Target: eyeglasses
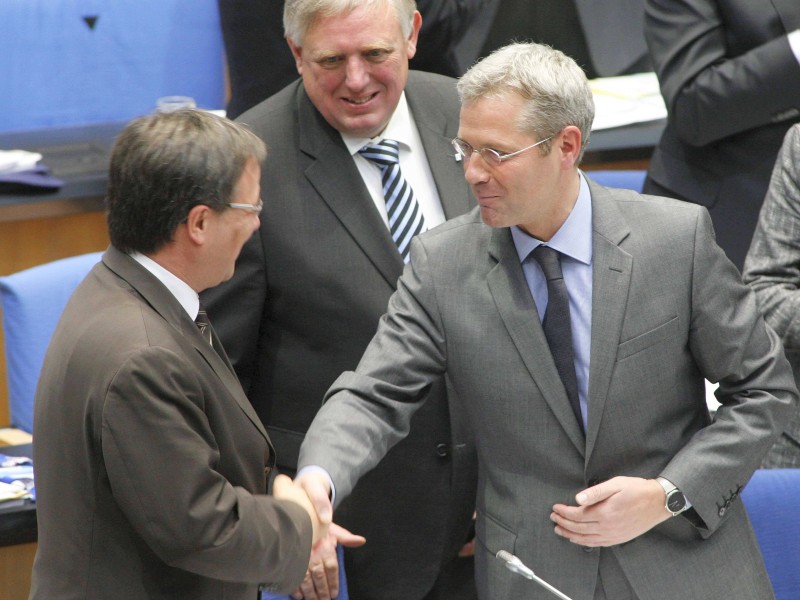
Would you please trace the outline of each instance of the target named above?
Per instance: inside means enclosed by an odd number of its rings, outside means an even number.
[[[258,199],[260,200],[255,204],[237,203],[227,203],[227,206],[231,208],[244,210],[249,212],[258,213],[262,211],[264,204],[262,199]]]
[[[456,138],[451,141],[453,147],[458,155],[467,161],[475,151],[489,164],[494,165],[498,165],[506,160],[538,146],[552,139],[555,136],[550,136],[529,146],[514,152],[508,153],[503,153],[491,148],[486,148],[476,149],[463,140]]]

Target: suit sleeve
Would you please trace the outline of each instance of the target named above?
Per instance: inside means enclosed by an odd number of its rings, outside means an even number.
[[[337,490],[337,505],[350,493],[360,477],[374,467],[393,446],[408,434],[412,416],[422,403],[431,384],[445,372],[445,345],[423,245],[416,238],[412,241],[411,264],[407,265],[375,334],[355,371],[343,373],[328,390],[324,404],[312,423],[301,447],[298,469],[310,465],[322,466],[330,473]]]
[[[781,337],[787,349],[800,350],[800,126],[796,125],[788,131],[776,161],[767,195],[763,204],[754,238],[745,263],[743,276],[745,280],[755,291],[759,304],[767,322]]]
[[[755,35],[752,31],[735,31],[721,13],[718,0],[647,0],[645,17],[645,35],[668,111],[670,121],[682,142],[694,146],[703,146],[739,133],[796,116],[800,101],[800,66],[791,51],[786,31],[735,56],[729,50],[732,39]],[[764,1],[762,9],[764,17],[777,19],[770,3]]]
[[[689,325],[689,349],[700,371],[709,381],[719,382],[717,397],[721,404],[710,424],[699,430],[668,464],[662,475],[677,485],[690,499],[705,528],[706,536],[717,529],[741,490],[793,415],[798,403],[798,393],[779,338],[760,316],[753,291],[742,284],[737,271],[714,241],[710,218],[704,209],[698,209],[691,277],[691,319]]]
[[[234,274],[231,279],[214,288],[204,291],[201,295],[201,300],[207,311],[215,331],[222,342],[223,346],[235,369],[243,388],[248,395],[256,371],[259,352],[258,342],[267,295],[266,267],[261,239],[260,228],[244,246],[237,260]]]
[[[289,591],[299,584],[306,570],[311,546],[311,522],[303,508],[293,502],[278,500],[265,494],[256,494],[232,485],[217,469],[221,458],[204,410],[204,387],[195,371],[173,352],[160,347],[147,347],[134,352],[121,366],[107,390],[102,419],[102,450],[111,489],[118,504],[135,531],[166,564],[215,579],[240,582],[264,583]]]

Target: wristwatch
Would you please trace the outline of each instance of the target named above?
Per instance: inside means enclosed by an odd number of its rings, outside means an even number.
[[[672,516],[676,516],[688,509],[688,504],[684,495],[676,486],[666,479],[662,477],[657,477],[656,480],[662,487],[666,495],[665,508]]]

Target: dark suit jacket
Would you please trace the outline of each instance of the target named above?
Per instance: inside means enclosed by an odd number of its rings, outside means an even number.
[[[214,351],[171,293],[135,260],[111,247],[73,294],[56,329],[46,357],[35,402],[34,449],[39,533],[31,599],[177,598],[254,600],[259,582],[272,589],[290,590],[301,581],[307,567],[311,541],[311,521],[299,505],[267,496],[267,474],[275,460],[266,434],[225,357]]]
[[[668,111],[668,125],[651,161],[645,192],[664,194],[704,205],[710,210],[718,241],[731,259],[741,269],[767,188],[771,171],[784,135],[789,127],[800,120],[800,65],[792,53],[786,35],[800,26],[800,3],[795,0],[648,0],[646,4],[645,33]]]
[[[411,258],[376,335],[355,372],[344,373],[331,388],[328,400],[308,431],[299,464],[326,467],[342,497],[393,440],[404,434],[408,417],[418,406],[416,390],[444,372],[457,392],[453,409],[467,414],[474,423],[479,460],[476,574],[480,599],[551,599],[551,594],[508,570],[494,556],[500,549],[514,553],[537,574],[575,599],[592,599],[603,553],[612,552],[639,600],[662,600],[666,598],[765,600],[772,598],[771,588],[739,493],[797,405],[797,390],[777,336],[761,319],[754,296],[714,242],[707,211],[691,204],[602,187],[589,182],[592,199],[592,319],[587,432],[583,437],[555,366],[509,230],[484,226],[477,210],[418,237],[412,244]],[[670,519],[628,543],[589,551],[554,534],[550,515],[554,502],[574,503],[575,494],[587,486],[618,475],[651,478],[661,475],[676,484],[693,502],[693,514]],[[706,407],[704,377],[719,382],[720,407],[712,422]],[[614,574],[600,573],[607,590],[614,588]]]
[[[240,117],[270,147],[260,183],[265,204],[260,229],[242,251],[232,280],[204,294],[205,304],[248,394],[277,448],[278,466],[293,472],[303,435],[320,407],[325,391],[342,371],[354,368],[374,333],[403,268],[401,257],[339,135],[312,105],[299,81]],[[432,400],[418,417],[414,433],[363,481],[343,510],[337,512],[337,521],[368,538],[367,546],[347,552],[348,583],[353,597],[420,599],[434,582],[442,561],[455,556],[465,537],[475,503],[471,445],[459,422],[461,414],[449,412],[444,380],[438,379],[427,392]],[[466,212],[474,203],[449,141],[457,132],[459,108],[452,79],[411,71],[406,89],[408,104],[416,122],[445,213],[449,218]]]

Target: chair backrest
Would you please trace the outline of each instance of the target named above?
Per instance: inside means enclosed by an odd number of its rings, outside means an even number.
[[[741,494],[756,535],[766,568],[775,592],[776,600],[795,600],[800,598],[800,550],[797,545],[800,541],[800,469],[758,469]]]
[[[28,432],[32,432],[34,395],[48,344],[67,301],[78,284],[101,258],[102,253],[98,252],[62,259],[41,265],[0,278],[0,301],[2,311],[11,425]]]
[[[630,189],[638,192],[642,191],[646,174],[646,170],[599,170],[595,171],[586,171],[585,174],[595,182],[607,187]]]

